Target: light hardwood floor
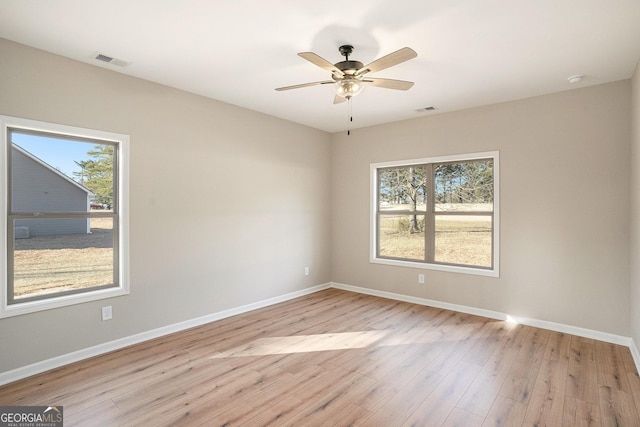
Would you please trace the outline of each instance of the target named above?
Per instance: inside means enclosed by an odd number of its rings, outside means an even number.
[[[164,425],[327,426],[640,426],[640,381],[628,348],[621,346],[492,319],[331,289],[147,342],[47,372],[0,388],[0,405],[63,405],[65,426],[160,426]]]

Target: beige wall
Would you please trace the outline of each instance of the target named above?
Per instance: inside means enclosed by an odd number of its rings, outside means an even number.
[[[631,250],[630,257],[631,279],[631,336],[635,343],[636,347],[640,346],[640,63],[639,61],[632,79],[632,114],[631,165],[632,174],[631,185]]]
[[[333,204],[332,278],[335,282],[511,314],[517,316],[574,326],[625,336],[630,335],[629,281],[630,81],[623,81],[598,86],[450,113],[352,131],[351,136],[342,133],[334,135],[332,153]],[[500,151],[501,267],[500,278],[495,278],[373,264],[369,263],[369,164],[375,162],[487,151]],[[417,278],[419,272],[425,273],[426,283],[419,286]]]
[[[0,372],[123,337],[303,289],[330,281],[330,135],[325,133],[268,116],[56,56],[0,39],[0,114],[129,134],[131,139],[130,226],[131,295],[0,320],[1,343]],[[113,305],[113,321],[100,321],[100,306]],[[311,267],[311,276],[304,277],[304,266]]]

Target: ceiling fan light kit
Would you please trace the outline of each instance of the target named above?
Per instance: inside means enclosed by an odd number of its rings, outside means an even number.
[[[416,57],[416,52],[410,48],[405,47],[373,61],[365,66],[362,62],[348,59],[354,50],[353,46],[347,44],[339,47],[339,51],[345,60],[333,64],[313,52],[302,52],[297,54],[302,58],[331,73],[331,80],[306,83],[277,88],[276,91],[281,91],[326,84],[335,84],[336,90],[336,95],[334,99],[334,104],[341,103],[348,100],[362,92],[366,85],[397,90],[407,90],[413,86],[413,82],[389,79],[365,77],[366,74],[389,68]]]
[[[364,83],[362,79],[354,76],[347,75],[341,79],[336,82],[336,95],[348,99],[359,94],[364,88]]]

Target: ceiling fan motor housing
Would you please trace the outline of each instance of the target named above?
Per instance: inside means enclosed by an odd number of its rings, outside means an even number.
[[[343,61],[334,64],[336,68],[343,72],[345,74],[349,75],[353,75],[356,71],[360,69],[364,66],[362,62],[358,61],[347,60]],[[333,80],[338,80],[340,77],[332,73]]]
[[[347,59],[333,65],[345,74],[352,75],[358,70],[364,66],[362,62],[349,60],[349,56],[353,53],[354,47],[351,45],[346,44],[339,47],[339,50],[342,56],[343,56]],[[334,80],[339,80],[341,76],[337,76],[337,78],[335,74],[332,76]]]

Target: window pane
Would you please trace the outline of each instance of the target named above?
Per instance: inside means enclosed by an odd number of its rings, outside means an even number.
[[[456,211],[461,212],[478,211],[493,212],[493,160],[482,160],[478,161],[440,164],[434,166],[435,186],[435,211]]]
[[[16,299],[72,290],[113,284],[114,280],[113,218],[65,218],[63,219],[22,219],[14,221],[14,244],[13,273],[14,295]],[[69,232],[83,227],[85,232]],[[87,224],[89,220],[91,233],[87,233]],[[39,230],[48,230],[41,234]]]
[[[491,267],[492,253],[492,216],[436,215],[435,220],[435,262],[468,265],[472,266]]]
[[[378,232],[379,250],[378,256],[383,257],[400,258],[424,261],[425,257],[424,215],[379,215],[379,228]]]
[[[24,133],[14,130],[10,134],[12,143],[11,164],[12,200],[11,212],[86,212],[91,207],[111,207],[113,203],[114,165],[114,145],[100,144],[93,141],[81,141],[45,134]]]
[[[427,183],[428,178],[425,166],[408,166],[399,168],[379,169],[379,189],[378,198],[380,211],[396,211],[400,210],[409,211],[426,211],[426,205]]]

